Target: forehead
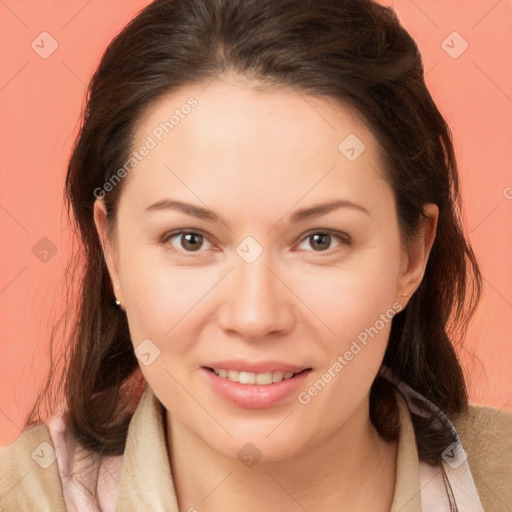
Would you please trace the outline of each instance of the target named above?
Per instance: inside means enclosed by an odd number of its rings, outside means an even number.
[[[279,197],[289,207],[307,193],[312,200],[336,189],[354,195],[369,193],[371,188],[382,185],[378,143],[353,109],[331,98],[310,96],[289,87],[254,87],[254,83],[219,80],[211,83],[175,90],[152,104],[138,124],[133,146],[134,152],[146,145],[152,147],[129,174],[127,188],[136,194],[131,198],[141,203],[160,199],[163,194],[184,193],[189,197],[221,197],[253,203]]]
[[[313,96],[294,88],[283,86],[264,86],[259,83],[228,77],[209,83],[175,90],[150,105],[138,125],[136,145],[141,142],[143,137],[152,133],[158,138],[173,139],[177,142],[193,142],[195,147],[205,147],[219,143],[224,144],[237,140],[248,143],[244,149],[256,151],[264,146],[270,146],[279,153],[280,148],[284,151],[299,140],[303,142],[296,150],[302,153],[324,149],[336,153],[340,137],[356,131],[361,138],[367,139],[371,137],[361,117],[350,105],[326,96]],[[166,124],[171,121],[173,131],[165,130]],[[188,107],[193,98],[195,107]],[[375,141],[367,140],[370,145]]]

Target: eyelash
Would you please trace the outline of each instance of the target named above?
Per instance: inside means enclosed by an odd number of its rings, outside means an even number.
[[[323,230],[310,231],[301,237],[300,243],[317,234],[329,235],[339,239],[341,245],[351,245],[352,241],[348,234],[327,229]],[[169,241],[173,238],[182,235],[189,234],[200,235],[205,239],[212,243],[207,235],[200,230],[193,230],[180,230],[164,234],[161,239],[161,243],[164,245],[168,245]],[[336,249],[330,252],[318,251],[311,251],[321,256],[329,256],[335,253]],[[184,255],[188,253],[192,255],[196,252],[205,252],[198,249],[198,251],[184,251]]]

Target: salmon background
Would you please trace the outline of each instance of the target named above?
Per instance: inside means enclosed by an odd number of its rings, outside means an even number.
[[[69,253],[69,230],[63,204],[63,188],[67,161],[77,129],[86,85],[106,45],[147,1],[52,0],[38,1],[9,0],[0,3],[1,36],[0,107],[2,137],[0,143],[1,187],[0,212],[1,245],[0,310],[1,318],[0,445],[8,444],[17,437],[49,362],[48,352],[50,329],[64,303],[63,286],[64,269]],[[478,312],[468,332],[465,350],[461,355],[469,381],[472,402],[512,410],[512,384],[509,371],[512,366],[511,332],[512,328],[512,75],[511,1],[490,0],[396,0],[393,4],[402,22],[416,40],[423,55],[427,83],[436,102],[452,130],[460,169],[465,216],[464,221],[484,276],[484,293]],[[50,56],[43,57],[57,44],[57,48]]]

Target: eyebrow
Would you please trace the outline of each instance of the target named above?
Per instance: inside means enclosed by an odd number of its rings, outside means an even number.
[[[297,210],[291,215],[290,222],[297,223],[312,218],[317,218],[327,214],[333,211],[344,207],[351,208],[360,211],[369,215],[369,211],[363,206],[347,200],[333,200],[317,204],[310,207]],[[220,217],[211,210],[189,203],[168,199],[161,199],[145,209],[148,211],[175,210],[194,217],[213,222],[221,222]]]

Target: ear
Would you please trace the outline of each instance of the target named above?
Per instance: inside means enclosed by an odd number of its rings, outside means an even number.
[[[431,249],[435,239],[439,214],[439,209],[437,205],[431,203],[424,205],[424,217],[417,238],[413,241],[408,243],[407,251],[403,252],[401,271],[398,284],[396,300],[405,307],[409,299],[420,285],[423,278]]]
[[[93,212],[94,220],[110,277],[115,296],[123,305],[124,302],[121,290],[118,271],[118,255],[117,246],[115,242],[109,234],[107,216],[107,211],[103,198],[99,198],[95,200],[93,207]]]

